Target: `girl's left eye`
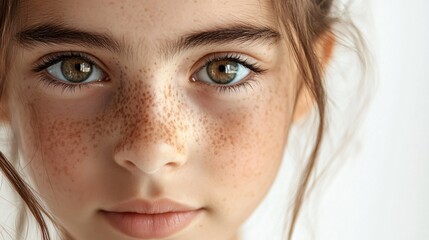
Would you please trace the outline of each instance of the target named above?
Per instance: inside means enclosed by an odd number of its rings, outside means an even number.
[[[244,79],[251,74],[252,70],[242,64],[238,61],[234,59],[220,59],[211,61],[199,70],[192,78],[196,81],[201,81],[211,85],[228,86],[234,85],[240,82]]]
[[[68,83],[72,83],[76,84],[83,83],[87,83],[95,81],[101,81],[104,77],[104,73],[101,69],[91,62],[81,57],[76,56],[72,56],[59,61],[57,63],[53,64],[46,68],[46,71],[56,79],[63,82]]]

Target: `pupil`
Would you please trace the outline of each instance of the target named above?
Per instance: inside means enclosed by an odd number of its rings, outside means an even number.
[[[77,71],[81,71],[81,64],[75,64],[75,70]]]
[[[226,69],[225,65],[220,65],[218,68],[220,72],[225,72],[226,70]]]

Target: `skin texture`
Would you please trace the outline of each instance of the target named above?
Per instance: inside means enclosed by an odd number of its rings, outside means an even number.
[[[23,27],[36,23],[62,23],[84,30],[109,34],[126,46],[119,55],[103,49],[67,44],[29,46],[25,47],[17,43],[4,101],[9,124],[13,130],[21,157],[21,162],[50,211],[74,239],[133,239],[116,231],[101,217],[99,211],[131,199],[157,200],[166,198],[203,210],[201,214],[184,230],[167,238],[176,240],[203,239],[235,239],[240,226],[263,199],[276,175],[283,153],[288,131],[291,126],[300,85],[285,44],[281,39],[272,42],[264,41],[242,44],[228,43],[189,48],[173,55],[168,53],[165,42],[174,41],[191,32],[229,26],[237,22],[277,29],[269,2],[256,0],[212,1],[168,1],[158,0],[136,1],[107,1],[101,0],[45,1],[24,1],[20,15]],[[94,82],[73,90],[47,84],[41,80],[41,74],[31,71],[41,58],[54,53],[69,51],[83,52],[89,55],[108,77],[108,81]],[[233,90],[220,90],[214,85],[191,81],[193,74],[205,65],[207,56],[220,53],[238,53],[264,69],[264,73],[254,74],[247,79],[249,84]]]

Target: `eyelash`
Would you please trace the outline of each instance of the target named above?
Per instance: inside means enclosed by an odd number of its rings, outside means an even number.
[[[57,53],[43,57],[37,65],[33,68],[33,72],[38,73],[41,81],[46,87],[61,87],[63,92],[74,92],[77,90],[82,90],[83,87],[89,87],[90,83],[81,83],[79,84],[67,83],[54,79],[44,72],[49,67],[59,62],[73,57],[77,57],[83,59],[92,65],[99,66],[91,58],[89,55],[81,52],[63,52],[61,53]],[[253,89],[255,83],[258,84],[257,76],[263,74],[266,70],[261,68],[258,64],[250,62],[247,58],[240,54],[236,53],[218,54],[214,54],[208,57],[204,61],[204,65],[199,70],[207,66],[211,63],[215,61],[227,60],[234,61],[251,70],[250,77],[236,84],[224,86],[210,84],[198,81],[196,83],[214,86],[218,92],[222,93],[227,92],[232,92],[236,93],[241,91],[242,89],[247,90],[248,88]],[[107,81],[108,77],[106,76],[102,81]]]
[[[228,53],[224,54],[220,53],[209,56],[204,60],[204,64],[199,70],[207,66],[211,63],[217,61],[227,60],[234,61],[238,63],[251,70],[250,75],[254,75],[236,84],[232,85],[222,86],[218,85],[214,85],[217,91],[221,93],[228,92],[232,92],[236,93],[241,91],[242,89],[246,90],[253,89],[255,83],[258,84],[257,77],[267,71],[266,69],[262,69],[259,65],[255,63],[251,63],[246,57],[241,54],[235,53]],[[214,86],[213,85],[202,82],[198,83]]]
[[[60,52],[62,53],[57,53],[46,56],[42,58],[40,63],[35,66],[32,71],[39,74],[39,80],[47,87],[61,87],[63,92],[74,92],[77,90],[82,90],[83,87],[89,87],[90,83],[82,83],[78,84],[68,83],[54,79],[45,72],[49,67],[61,61],[66,60],[73,57],[77,57],[84,60],[92,65],[99,66],[91,58],[90,56],[84,53],[80,52]],[[108,81],[107,75],[102,81]]]

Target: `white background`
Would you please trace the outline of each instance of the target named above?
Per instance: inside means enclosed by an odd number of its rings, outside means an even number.
[[[370,36],[374,42],[375,57],[378,65],[378,87],[363,130],[363,147],[361,156],[347,165],[332,185],[327,200],[323,204],[327,207],[320,219],[320,234],[316,239],[383,240],[429,240],[429,39],[429,1],[423,0],[378,0],[371,1],[374,23],[374,36]]]
[[[296,239],[303,240],[313,239],[318,240],[429,240],[429,1],[421,0],[402,1],[398,0],[361,0],[352,10],[359,19],[370,20],[370,24],[362,23],[364,33],[369,40],[375,62],[373,66],[375,80],[375,91],[365,120],[357,137],[360,147],[355,156],[347,160],[335,174],[330,184],[321,191],[317,192],[318,196],[312,200],[296,232]],[[281,204],[275,200],[269,200],[264,203],[246,228],[246,239],[252,240],[267,239],[282,239],[276,235],[272,238],[273,225],[278,225],[274,217],[278,215],[273,207],[280,209]],[[274,192],[283,191],[279,187]]]
[[[373,99],[359,135],[361,146],[359,154],[345,163],[319,199],[317,213],[313,212],[309,213],[312,224],[311,230],[305,227],[298,227],[297,239],[338,240],[429,240],[429,85],[429,1],[421,0],[402,1],[398,0],[370,0],[364,2],[363,12],[374,22],[366,30],[376,62],[374,66],[377,83]],[[272,217],[263,220],[266,225],[250,224],[247,239],[272,239],[268,228],[276,222]],[[0,197],[0,220],[4,221],[10,212],[7,204]],[[1,197],[6,196],[3,189]]]

